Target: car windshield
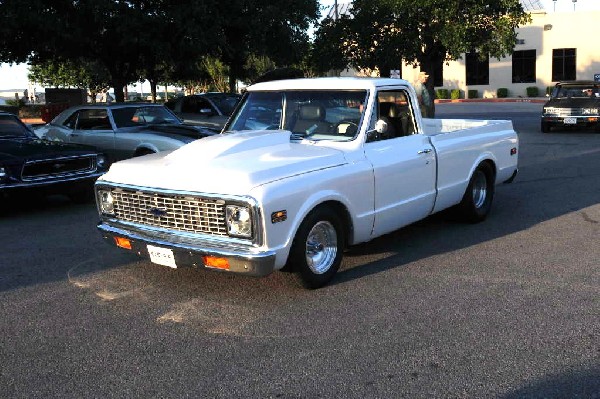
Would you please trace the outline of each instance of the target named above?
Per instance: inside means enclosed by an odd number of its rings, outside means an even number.
[[[0,115],[0,139],[4,138],[25,137],[31,137],[29,130],[15,117],[11,115]]]
[[[139,107],[131,107],[113,108],[112,111],[114,122],[118,128],[162,124],[180,124],[179,119],[166,108],[161,106],[141,106]]]
[[[221,95],[216,95],[209,97],[221,111],[224,115],[229,116],[232,114],[235,107],[240,98],[240,96],[232,94],[233,95],[225,94]]]
[[[600,98],[599,87],[594,85],[562,85],[556,87],[552,93],[552,97],[561,99],[562,98]]]
[[[367,97],[367,90],[342,91],[338,90],[298,90],[294,91],[262,92],[252,92],[248,93],[243,105],[232,118],[228,131],[262,130],[272,130],[281,129],[291,131],[294,138],[308,138],[316,140],[349,141],[356,136],[363,113],[363,106]]]

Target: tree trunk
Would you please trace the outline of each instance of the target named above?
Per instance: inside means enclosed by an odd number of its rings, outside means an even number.
[[[149,80],[151,91],[152,103],[156,103],[157,87],[157,82],[154,80]]]
[[[123,103],[124,101],[124,91],[125,83],[120,81],[114,81],[113,84],[115,99],[116,103]]]

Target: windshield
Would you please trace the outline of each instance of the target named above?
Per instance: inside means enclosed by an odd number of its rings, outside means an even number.
[[[116,108],[112,109],[113,118],[117,128],[149,125],[164,124],[180,124],[179,119],[166,108],[161,106],[141,106],[139,107],[130,107]]]
[[[263,92],[249,92],[242,106],[232,118],[227,131],[262,130],[272,130],[281,129],[290,131],[294,134],[293,138],[308,138],[316,140],[348,141],[354,139],[357,134],[367,96],[367,90],[344,91],[326,90],[299,90],[295,91]]]
[[[240,95],[231,94],[233,95],[225,94],[220,94],[218,95],[212,95],[209,97],[221,111],[223,115],[230,116],[235,108],[236,105],[240,98]]]
[[[600,98],[599,86],[593,85],[562,85],[557,87],[553,90],[552,97],[555,98]]]
[[[31,137],[30,133],[26,126],[22,123],[15,117],[11,115],[0,115],[0,139],[4,138],[25,137]]]

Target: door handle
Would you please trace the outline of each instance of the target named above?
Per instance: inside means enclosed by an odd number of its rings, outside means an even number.
[[[426,148],[428,149],[425,149],[418,151],[418,154],[427,154],[433,151],[432,150],[431,148]]]
[[[80,135],[76,134],[69,134],[69,137],[77,137]]]

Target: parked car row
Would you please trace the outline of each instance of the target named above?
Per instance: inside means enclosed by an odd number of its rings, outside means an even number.
[[[71,107],[59,113],[53,120],[34,131],[13,114],[0,111],[0,199],[30,193],[35,189],[36,193],[49,194],[59,193],[68,195],[74,201],[80,202],[93,199],[93,184],[98,177],[108,170],[109,165],[120,160],[162,151],[175,150],[192,141],[219,133],[241,97],[237,94],[217,93],[209,93],[183,97],[170,101],[167,106],[147,103],[94,104]]]

